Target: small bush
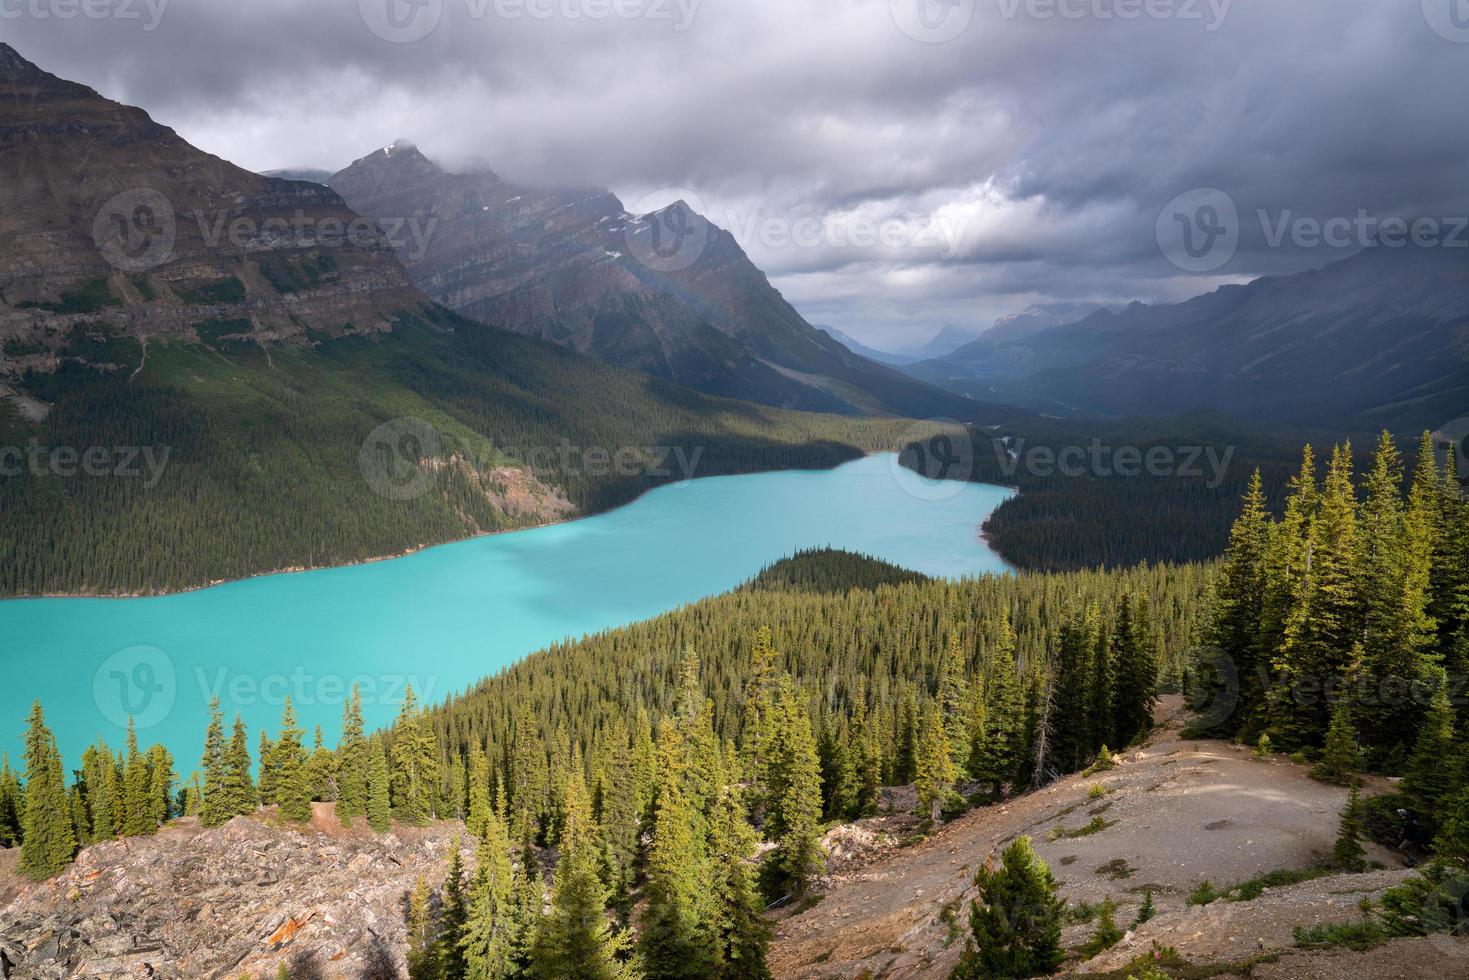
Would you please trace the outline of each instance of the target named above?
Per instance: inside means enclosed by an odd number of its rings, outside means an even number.
[[[1115,924],[1115,903],[1107,897],[1097,908],[1097,925],[1092,937],[1081,948],[1082,957],[1089,959],[1114,946],[1123,936],[1123,931]]]
[[[1378,921],[1368,918],[1356,922],[1333,924],[1321,924],[1307,928],[1298,926],[1293,933],[1296,946],[1308,949],[1324,949],[1338,947],[1345,947],[1359,952],[1368,950],[1386,941],[1388,935]]]
[[[1206,879],[1187,897],[1187,904],[1191,906],[1197,905],[1202,906],[1207,905],[1223,897],[1214,887],[1211,882]]]
[[[1117,763],[1115,758],[1106,745],[1103,745],[1092,764],[1084,771],[1082,775],[1092,775],[1099,772],[1108,771],[1116,768]]]
[[[1271,741],[1268,734],[1262,734],[1259,738],[1254,750],[1254,755],[1258,758],[1267,758],[1271,756],[1273,752]]]
[[[1134,929],[1152,919],[1156,914],[1156,909],[1153,898],[1153,893],[1151,888],[1145,890],[1143,903],[1139,910],[1133,925]]]
[[[1100,816],[1094,816],[1091,821],[1081,827],[1071,830],[1061,827],[1053,828],[1048,834],[1049,840],[1072,839],[1093,835],[1115,824],[1117,821],[1109,821]]]
[[[1107,787],[1099,783],[1093,784],[1089,787],[1087,796],[1089,800],[1093,800],[1098,799],[1106,795],[1110,791]]]

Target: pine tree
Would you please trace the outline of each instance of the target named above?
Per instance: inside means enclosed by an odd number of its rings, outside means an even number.
[[[1358,782],[1353,778],[1348,803],[1341,813],[1339,829],[1333,852],[1333,864],[1336,868],[1349,872],[1359,872],[1366,869],[1365,851],[1361,842],[1365,834],[1363,809]]]
[[[140,752],[133,720],[130,716],[128,723],[125,753],[124,792],[121,833],[126,836],[151,835],[157,827],[149,818],[149,796],[152,779],[146,759]]]
[[[381,734],[373,734],[367,750],[368,761],[367,780],[367,800],[366,813],[370,828],[379,833],[386,833],[391,829],[390,780],[386,748]]]
[[[1232,526],[1229,544],[1216,587],[1215,614],[1211,629],[1211,640],[1233,664],[1233,674],[1240,686],[1237,706],[1229,703],[1232,693],[1224,689],[1226,678],[1210,676],[1211,688],[1200,693],[1203,702],[1217,709],[1216,729],[1226,735],[1239,731],[1263,698],[1259,669],[1265,665],[1270,652],[1261,645],[1266,585],[1266,565],[1270,523],[1260,471],[1256,469],[1251,478],[1243,502],[1242,513]]]
[[[306,755],[301,742],[303,731],[298,727],[291,699],[286,697],[283,704],[280,735],[272,747],[275,775],[274,796],[282,819],[298,823],[310,821],[312,814],[310,781],[306,766]]]
[[[1452,768],[1446,761],[1454,758],[1456,745],[1453,728],[1453,711],[1449,700],[1447,675],[1440,666],[1429,669],[1433,691],[1428,711],[1418,735],[1402,786],[1419,818],[1431,826],[1436,827],[1437,814],[1441,804],[1453,790],[1454,776]]]
[[[23,811],[23,800],[19,779],[11,766],[8,754],[4,754],[0,763],[0,847],[8,848],[17,846],[21,840]]]
[[[120,808],[122,803],[114,756],[109,748],[100,740],[83,752],[83,780],[87,788],[86,797],[92,842],[114,839],[119,832],[121,815]]]
[[[321,802],[334,802],[337,798],[337,762],[335,753],[325,747],[321,727],[317,725],[314,732],[313,749],[306,762],[307,776],[312,799]]]
[[[203,798],[199,818],[200,825],[207,828],[220,826],[235,814],[226,790],[227,766],[226,749],[223,732],[223,717],[218,696],[211,697],[209,705],[209,722],[206,730],[205,747],[201,762],[204,774]]]
[[[146,807],[147,833],[153,833],[173,816],[172,807],[172,788],[176,778],[173,768],[172,756],[161,743],[151,746],[145,756],[149,778],[149,788]]]
[[[349,698],[344,706],[342,732],[337,749],[339,758],[336,815],[343,826],[350,827],[353,818],[366,816],[368,804],[368,782],[369,754],[361,711],[361,697],[359,685],[354,684]]]
[[[944,715],[935,705],[925,710],[915,782],[920,813],[935,822],[939,820],[942,809],[953,789],[956,773],[949,750],[951,743],[944,728]]]
[[[624,905],[630,896],[634,885],[639,853],[642,816],[645,807],[642,788],[638,785],[632,749],[628,746],[626,733],[617,729],[612,736],[607,787],[602,814],[602,835],[607,847],[610,872],[615,901]]]
[[[505,828],[498,815],[489,810],[480,827],[477,866],[468,894],[468,915],[461,944],[467,980],[506,980],[518,974],[516,953],[521,944],[520,924],[515,913],[514,900],[518,885],[509,856],[509,842]],[[538,906],[533,913],[539,915]]]
[[[1020,686],[1015,660],[1016,638],[1007,609],[1002,611],[994,629],[995,645],[988,662],[984,696],[984,730],[979,751],[972,756],[970,772],[976,780],[989,785],[993,793],[997,794],[1014,778],[1022,749],[1024,720]]]
[[[648,980],[677,980],[715,977],[718,964],[707,930],[704,891],[711,871],[700,830],[702,823],[682,787],[681,772],[665,772],[660,784],[646,883],[643,892],[646,902],[642,917],[638,950]]]
[[[1312,769],[1311,775],[1317,779],[1338,785],[1354,784],[1361,763],[1360,750],[1347,699],[1341,698],[1333,707],[1330,726],[1327,732],[1322,760]]]
[[[967,720],[970,709],[970,698],[967,677],[966,660],[957,630],[951,630],[948,643],[941,661],[935,698],[938,706],[940,725],[946,736],[949,748],[948,752],[952,770],[956,773],[965,771],[968,766],[970,750],[970,737]]]
[[[1029,837],[1018,837],[1003,853],[1001,870],[987,865],[975,876],[980,898],[971,903],[970,918],[971,938],[951,976],[956,980],[985,980],[998,977],[1021,978],[1050,975],[1065,958],[1059,942],[1065,903],[1056,897],[1056,883],[1047,865],[1034,854]]]
[[[1127,745],[1150,729],[1157,700],[1158,659],[1155,639],[1145,602],[1125,594],[1120,601],[1113,636],[1112,647],[1115,660],[1115,684],[1113,706],[1112,744]]]
[[[1469,782],[1465,782],[1444,805],[1441,816],[1441,831],[1434,843],[1435,856],[1442,861],[1453,864],[1460,868],[1469,868]]]
[[[34,701],[25,740],[24,807],[21,838],[21,849],[18,867],[21,873],[34,880],[50,878],[72,862],[77,843],[71,820],[61,761],[54,737],[46,726],[40,702]]]
[[[764,917],[751,860],[759,842],[734,791],[723,792],[710,821],[708,849],[711,860],[714,941],[719,951],[719,980],[769,980],[771,974],[765,960],[771,934]]]
[[[468,770],[468,802],[466,824],[468,831],[477,838],[482,839],[486,836],[486,827],[494,815],[490,800],[490,767],[488,758],[482,749],[476,746],[471,752]]]
[[[425,878],[420,874],[409,897],[407,916],[407,966],[410,980],[443,980],[442,965],[439,957],[442,950],[440,924],[430,888]]]
[[[275,804],[279,777],[275,747],[264,730],[260,732],[258,747],[259,775],[256,789],[260,805],[267,806]]]
[[[469,914],[460,840],[456,835],[451,845],[450,862],[442,889],[439,947],[437,958],[441,977],[445,980],[465,980],[467,973],[467,960],[463,942],[467,932]]]
[[[615,929],[605,912],[610,894],[599,879],[600,849],[591,821],[590,803],[581,773],[573,773],[567,785],[565,820],[562,829],[562,850],[553,881],[550,912],[541,920],[533,943],[531,975],[546,980],[576,977],[591,980],[620,980],[634,975],[622,958],[631,946],[631,937]]]
[[[222,783],[224,800],[222,811],[227,817],[253,814],[258,806],[256,791],[251,778],[251,762],[248,746],[248,735],[243,721],[237,713],[234,723],[231,740],[225,754],[224,772]]]
[[[807,711],[797,697],[789,676],[781,676],[774,720],[768,732],[769,763],[766,784],[766,832],[778,845],[768,861],[770,890],[780,893],[802,894],[812,879],[820,873],[824,860],[821,848],[821,797],[819,761]]]
[[[433,818],[439,778],[438,751],[428,718],[418,707],[416,697],[411,686],[406,689],[402,708],[392,731],[391,756],[391,795],[394,818],[403,823],[421,825]]]

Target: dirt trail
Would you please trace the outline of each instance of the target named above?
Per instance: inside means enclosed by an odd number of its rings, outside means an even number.
[[[964,815],[919,844],[890,851],[867,866],[836,873],[819,904],[778,924],[770,965],[778,978],[890,977],[945,978],[963,947],[974,871],[1016,835],[1029,834],[1059,880],[1064,899],[1096,903],[1109,896],[1119,905],[1116,921],[1125,930],[1133,921],[1146,889],[1152,889],[1159,916],[1113,950],[1079,969],[1112,969],[1151,947],[1152,938],[1161,938],[1195,963],[1245,959],[1265,948],[1289,947],[1294,923],[1353,919],[1363,894],[1374,894],[1407,876],[1394,854],[1371,846],[1369,857],[1390,870],[1362,876],[1342,876],[1300,884],[1291,908],[1274,901],[1277,889],[1250,903],[1216,903],[1206,908],[1187,907],[1187,895],[1204,879],[1221,888],[1277,869],[1305,869],[1331,852],[1347,791],[1309,779],[1305,769],[1280,756],[1257,760],[1249,749],[1214,740],[1189,741],[1178,738],[1180,703],[1172,698],[1159,709],[1163,723],[1145,746],[1121,757],[1117,769],[1089,777],[1074,774],[1039,792]],[[1082,943],[1093,927],[1076,924],[1062,936],[1066,946]],[[1108,822],[1104,829],[1078,838],[1060,835],[1086,826],[1096,816]],[[1106,796],[1088,798],[1093,784],[1107,788]]]

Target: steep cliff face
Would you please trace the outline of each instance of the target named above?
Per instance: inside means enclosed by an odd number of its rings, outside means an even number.
[[[600,189],[545,189],[511,185],[489,169],[461,174],[445,172],[408,142],[401,141],[361,158],[329,179],[349,204],[388,228],[414,281],[433,298],[468,316],[717,394],[781,406],[824,411],[973,416],[984,406],[957,398],[860,357],[806,322],[750,261],[733,237],[679,201],[648,215],[631,215],[613,194]]]
[[[115,103],[82,85],[52,76],[0,43],[0,343],[0,371],[53,368],[59,355],[74,354],[103,335],[219,341],[297,340],[383,330],[399,311],[420,309],[426,302],[405,275],[382,231],[349,209],[337,194],[323,185],[254,175],[192,146],[141,110]]]

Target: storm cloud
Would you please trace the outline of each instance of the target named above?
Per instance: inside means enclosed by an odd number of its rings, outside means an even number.
[[[1314,267],[1345,256],[1386,217],[1439,219],[1448,238],[1455,216],[1469,215],[1469,22],[1450,0],[255,0],[0,0],[0,34],[41,67],[143,108],[198,146],[250,168],[336,168],[402,136],[451,169],[485,165],[520,183],[608,186],[639,211],[682,197],[730,230],[806,317],[888,349],[914,345],[946,326],[977,329],[1032,302],[1177,300],[1223,283]],[[1184,193],[1212,187],[1233,206],[1236,244],[1193,262],[1158,244],[1174,227],[1164,209]],[[1311,223],[1334,220],[1335,236],[1313,241]],[[1186,196],[1189,214],[1219,216]]]

